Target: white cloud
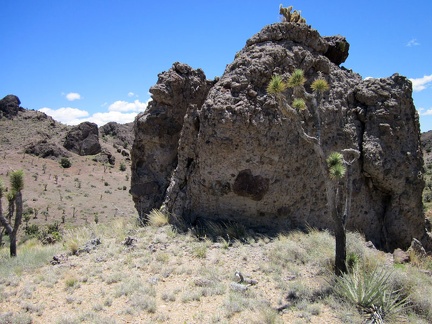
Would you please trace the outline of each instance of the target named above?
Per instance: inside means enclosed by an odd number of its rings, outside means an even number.
[[[93,122],[100,126],[102,126],[107,123],[113,121],[120,123],[126,123],[133,122],[138,113],[145,110],[150,99],[145,102],[140,102],[138,99],[133,102],[117,101],[108,106],[108,112],[97,112],[91,115],[87,111],[76,108],[65,107],[67,108],[52,109],[46,107],[39,109],[39,110],[49,115],[58,121],[68,125],[76,125],[82,122],[87,121]]]
[[[145,102],[141,102],[138,100],[133,101],[135,102],[117,101],[116,101],[109,106],[108,109],[111,112],[117,111],[118,112],[140,112],[145,110],[150,99]]]
[[[413,86],[413,90],[417,92],[426,89],[432,82],[432,75],[426,75],[421,78],[410,78],[409,80],[412,82]]]
[[[128,95],[128,97],[132,97],[136,96],[133,92],[129,92]]]
[[[70,101],[78,100],[81,99],[81,95],[78,93],[71,92],[71,93],[66,94],[66,99]]]
[[[417,109],[419,114],[419,115],[424,116],[431,116],[432,114],[432,107],[426,110],[425,108],[421,108]]]
[[[406,45],[407,47],[418,46],[421,44],[419,43],[418,43],[417,39],[411,39]]]
[[[89,114],[87,111],[78,109],[79,108],[64,107],[57,109],[53,109],[45,107],[40,109],[39,110],[45,113],[53,118],[58,121],[69,125],[72,125],[80,123],[82,118],[89,116]]]

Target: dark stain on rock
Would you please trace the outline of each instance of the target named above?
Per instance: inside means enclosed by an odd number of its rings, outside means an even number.
[[[254,200],[259,201],[262,199],[267,192],[269,188],[269,179],[263,177],[259,175],[253,176],[253,175],[250,169],[246,169],[239,172],[234,182],[233,189],[234,193],[240,196],[248,197]]]

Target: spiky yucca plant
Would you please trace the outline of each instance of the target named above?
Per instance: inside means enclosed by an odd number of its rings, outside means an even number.
[[[311,88],[312,88],[314,92],[323,93],[326,91],[328,91],[330,87],[329,86],[328,82],[323,78],[318,78],[311,84]]]
[[[356,265],[352,271],[341,276],[335,276],[336,284],[332,287],[336,293],[345,300],[347,300],[367,312],[371,313],[371,316],[378,315],[379,318],[386,319],[394,317],[404,309],[407,304],[407,299],[402,295],[400,291],[394,289],[389,281],[391,273],[384,269],[375,268],[369,271],[362,266]]]
[[[301,86],[305,83],[306,79],[305,79],[303,70],[299,69],[296,69],[290,77],[288,81],[288,86],[290,87],[294,87]]]
[[[270,94],[277,95],[282,93],[286,90],[287,86],[287,84],[283,81],[281,76],[276,74],[277,75],[273,75],[267,87],[267,92]]]
[[[10,183],[13,191],[18,192],[22,190],[24,186],[23,175],[23,170],[15,170],[17,171],[13,171],[10,176]]]
[[[304,100],[305,99],[299,98],[295,98],[292,103],[292,107],[298,110],[304,110],[306,108],[306,104]]]
[[[329,172],[329,175],[331,179],[336,180],[340,179],[345,175],[346,171],[346,166],[344,165],[343,156],[341,153],[337,152],[333,152],[328,156],[327,160],[327,164]]]

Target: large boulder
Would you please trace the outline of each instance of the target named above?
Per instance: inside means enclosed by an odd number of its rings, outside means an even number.
[[[12,118],[17,115],[20,110],[21,110],[20,105],[21,103],[18,97],[14,95],[8,95],[1,99],[0,102],[0,118],[4,117],[9,119]]]
[[[347,221],[348,229],[362,232],[377,247],[387,250],[409,247],[413,238],[419,239],[428,250],[432,249],[430,237],[426,230],[421,198],[424,182],[422,178],[423,160],[419,138],[419,122],[412,98],[412,85],[408,79],[396,74],[387,78],[363,80],[358,74],[338,66],[347,58],[349,45],[342,36],[322,38],[317,31],[304,24],[284,22],[267,26],[249,40],[215,85],[201,94],[198,101],[193,102],[191,95],[196,91],[198,84],[189,84],[187,76],[176,72],[175,68],[164,74],[152,91],[154,101],[149,104],[150,111],[139,116],[135,123],[135,141],[132,156],[133,163],[132,194],[141,215],[163,204],[171,214],[182,217],[193,224],[200,218],[234,221],[259,229],[282,230],[309,226],[332,229],[334,224],[328,211],[325,190],[325,178],[312,145],[299,136],[298,128],[280,110],[280,101],[266,93],[267,84],[275,73],[286,79],[296,69],[304,70],[307,110],[303,112],[303,127],[308,134],[316,136],[318,127],[311,86],[312,82],[320,76],[326,79],[331,89],[323,95],[320,105],[321,145],[325,154],[346,149],[354,149],[360,151],[360,158],[351,166],[351,178],[353,187],[351,213]],[[294,90],[288,89],[285,94],[286,102],[291,102]]]
[[[89,155],[93,155],[97,154],[101,152],[101,146],[99,142],[99,135],[98,128],[97,124],[89,122],[84,122],[80,124],[71,128],[71,129],[66,136],[64,144],[64,147],[68,150],[82,156]]]
[[[112,136],[114,144],[122,146],[126,148],[131,148],[134,140],[133,123],[120,124],[116,122],[109,122],[99,128],[99,132],[101,136]]]
[[[151,209],[159,207],[165,198],[164,194],[168,186],[173,171],[177,165],[177,149],[183,124],[184,117],[188,109],[195,110],[202,105],[212,84],[206,78],[202,70],[195,70],[185,64],[175,63],[169,71],[159,74],[157,84],[150,89],[152,100],[145,111],[137,116],[134,127],[135,133],[135,138],[132,150],[132,169],[131,193],[140,216],[144,218]]]

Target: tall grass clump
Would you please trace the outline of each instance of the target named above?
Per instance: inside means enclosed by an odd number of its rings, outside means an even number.
[[[40,267],[48,263],[54,255],[64,250],[64,249],[60,244],[48,245],[43,245],[36,239],[30,239],[20,246],[20,254],[14,258],[9,258],[8,252],[4,249],[0,250],[0,278],[5,278],[16,275],[20,276],[23,272],[27,272]]]
[[[148,218],[149,225],[150,225],[154,227],[160,227],[164,226],[168,224],[168,215],[167,215],[163,212],[160,210],[156,209],[152,209],[148,215],[147,214]]]

